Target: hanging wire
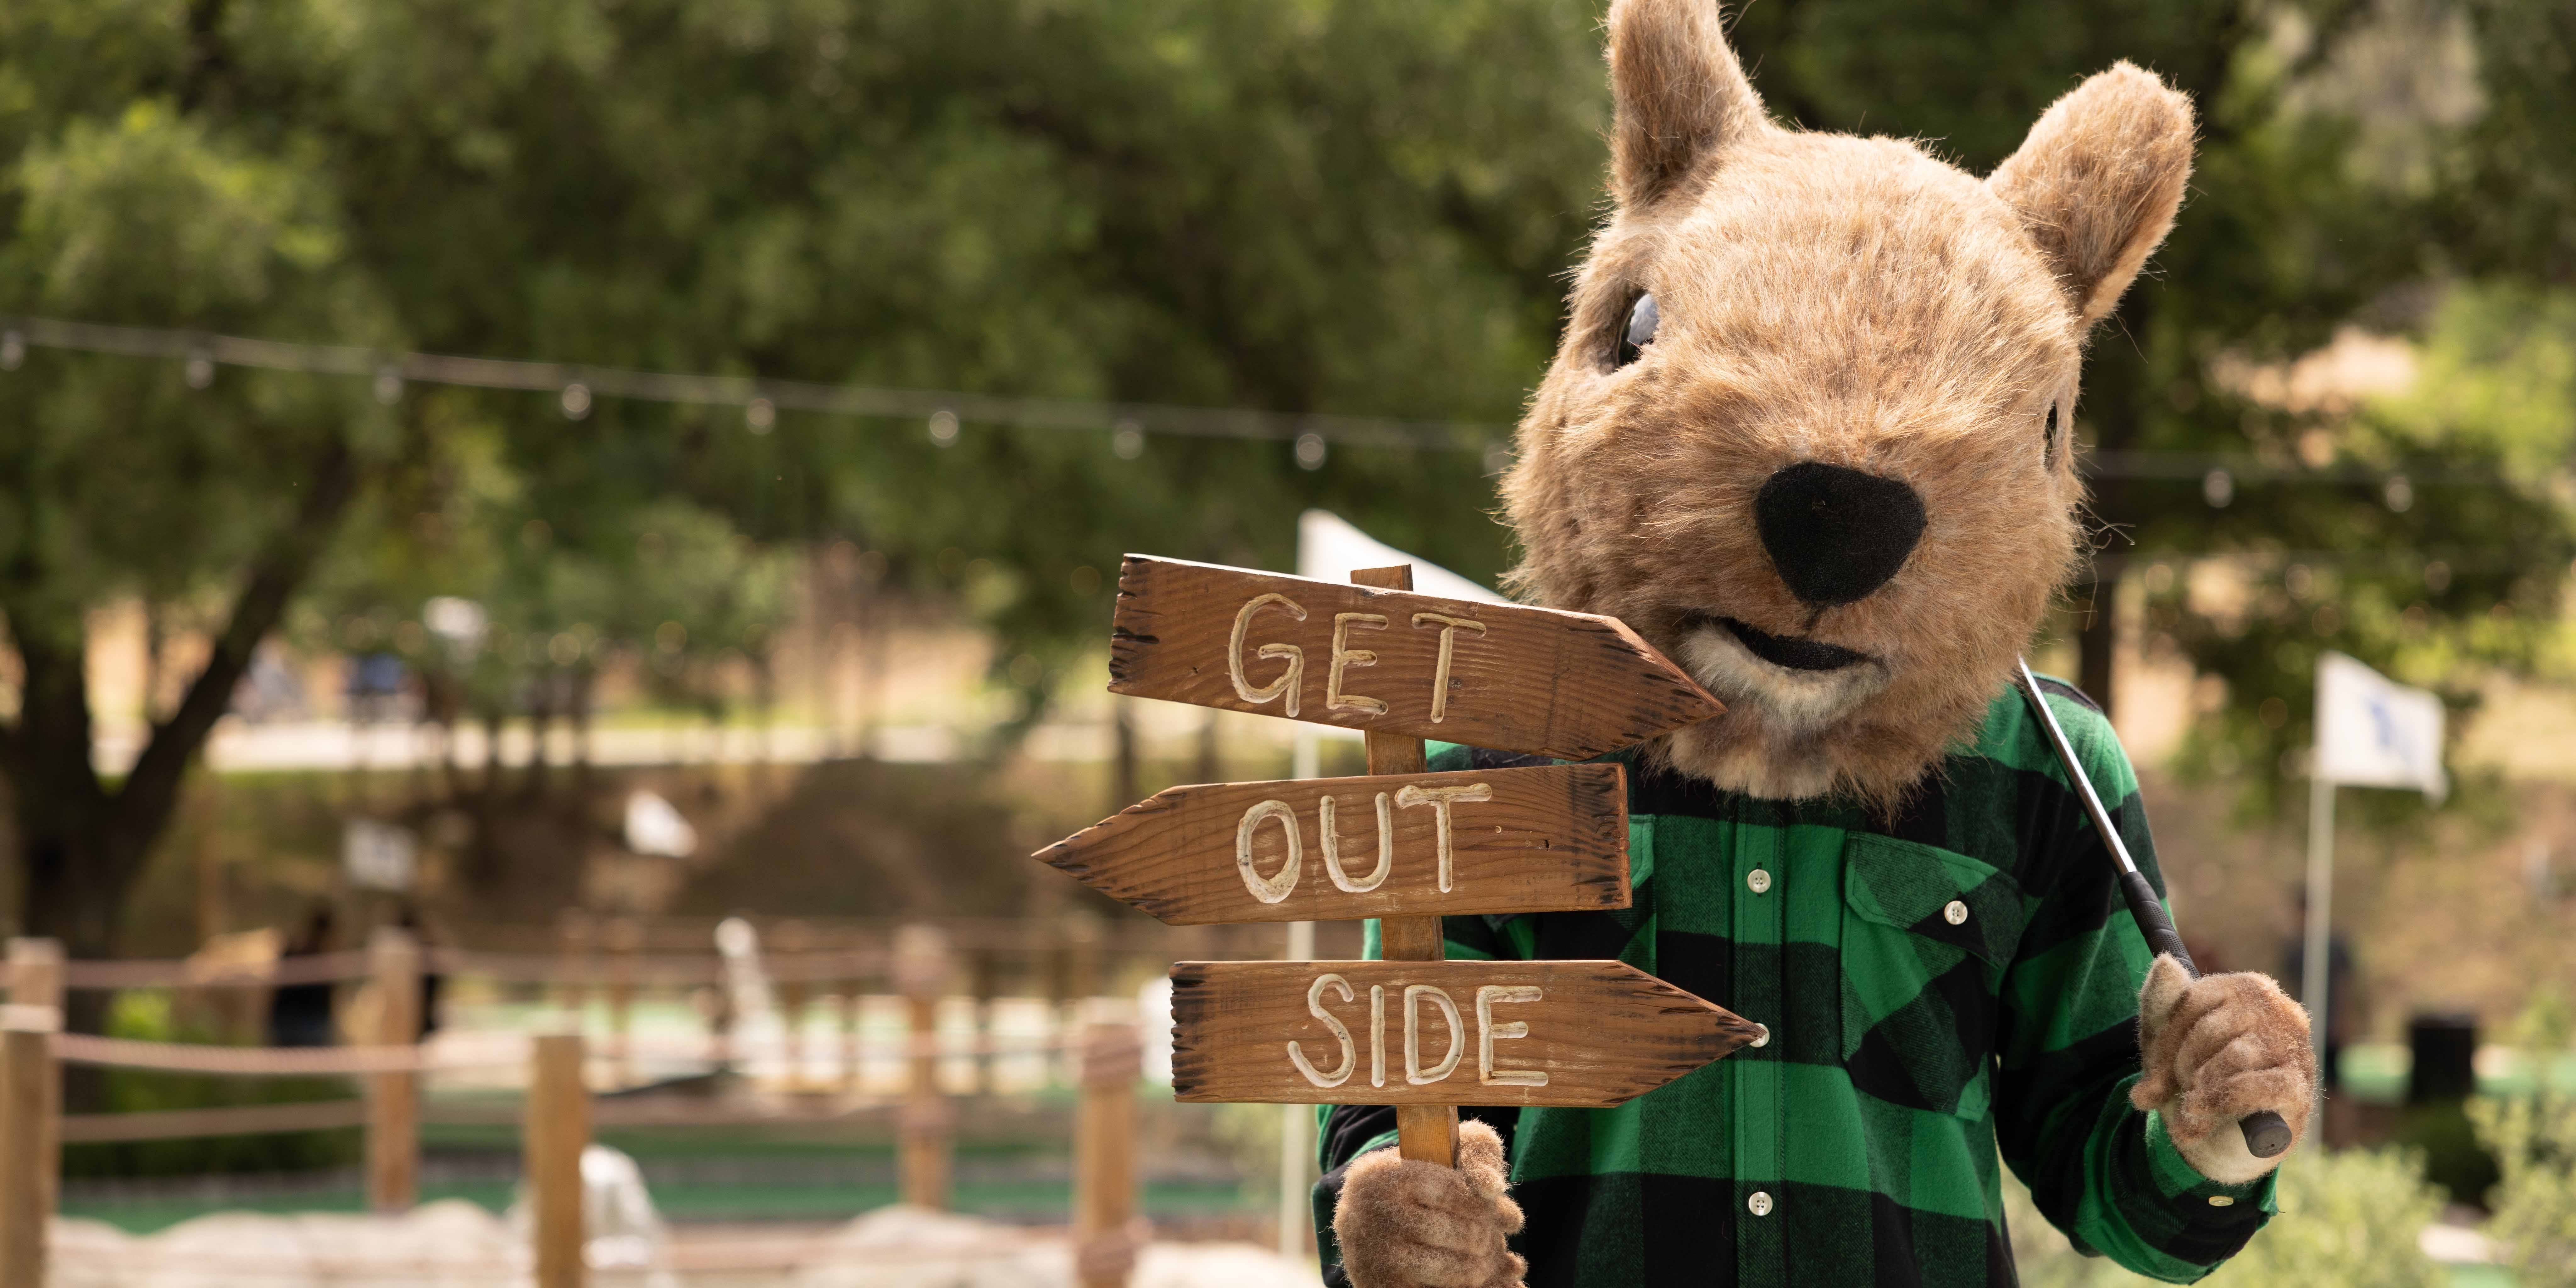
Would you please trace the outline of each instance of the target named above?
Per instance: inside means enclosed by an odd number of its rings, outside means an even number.
[[[27,346],[141,357],[177,358],[187,363],[191,387],[202,387],[219,365],[316,374],[373,377],[378,398],[390,403],[407,383],[549,393],[557,396],[567,417],[580,420],[600,398],[743,408],[748,427],[765,431],[780,410],[928,421],[940,442],[953,442],[958,422],[1063,430],[1296,442],[1302,439],[1400,450],[1482,452],[1510,428],[1491,424],[1004,396],[747,377],[655,372],[575,364],[388,352],[366,347],[273,341],[178,330],[97,324],[24,316],[0,316],[0,367]]]
[[[1123,460],[1143,456],[1147,435],[1290,442],[1298,465],[1321,469],[1331,445],[1479,454],[1486,474],[1500,474],[1512,463],[1511,426],[1491,423],[1312,414],[978,394],[739,376],[656,372],[563,363],[385,351],[367,347],[263,340],[201,332],[0,315],[0,372],[19,368],[28,347],[181,360],[190,388],[207,388],[218,366],[372,378],[375,398],[390,406],[408,382],[552,394],[568,420],[583,420],[599,398],[740,408],[751,433],[768,433],[782,410],[893,419],[925,424],[940,447],[956,442],[961,423],[1108,433],[1113,452]],[[2097,478],[2197,481],[2213,509],[2230,505],[2242,484],[2272,482],[2364,484],[2379,489],[2391,510],[2407,510],[2425,483],[2493,483],[2493,476],[2471,470],[2396,474],[2358,462],[2312,468],[2210,453],[2099,450],[2081,457],[2082,473]]]

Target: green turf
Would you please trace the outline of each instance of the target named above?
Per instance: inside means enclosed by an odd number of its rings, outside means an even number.
[[[839,1184],[664,1184],[653,1187],[653,1200],[665,1219],[675,1221],[842,1221],[896,1201],[896,1188],[891,1182]],[[150,1233],[214,1211],[288,1212],[357,1212],[365,1209],[362,1191],[351,1188],[220,1199],[180,1197],[109,1200],[66,1197],[61,1214],[105,1221],[131,1233]],[[961,1212],[1019,1222],[1060,1223],[1070,1220],[1070,1186],[1065,1181],[999,1181],[960,1183],[953,1205]],[[1221,1183],[1151,1182],[1144,1187],[1143,1204],[1148,1217],[1197,1217],[1263,1210],[1264,1196]],[[504,1211],[513,1194],[509,1181],[424,1184],[423,1201],[462,1197],[495,1212]]]
[[[2487,1265],[2455,1265],[2445,1267],[2448,1282],[2451,1288],[2514,1288],[2515,1280],[2511,1273],[2502,1267]]]

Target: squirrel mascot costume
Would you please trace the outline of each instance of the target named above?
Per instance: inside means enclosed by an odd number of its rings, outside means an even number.
[[[1337,1106],[1325,1116],[1316,1204],[1327,1282],[1367,1288],[2012,1285],[1997,1166],[2009,1165],[2075,1246],[2162,1281],[2193,1281],[2241,1247],[2272,1211],[2272,1165],[2248,1152],[2234,1120],[2267,1108],[2304,1136],[2316,1086],[2306,1015],[2263,975],[2191,975],[2150,950],[2116,889],[2115,864],[2008,677],[2079,552],[2072,418],[2083,347],[2172,224],[2191,167],[2192,108],[2151,74],[2125,63],[2088,79],[2048,110],[2016,153],[1981,181],[1905,141],[1804,132],[1771,122],[1724,38],[1716,0],[1616,0],[1608,19],[1614,209],[1575,280],[1565,338],[1522,424],[1503,499],[1525,555],[1513,578],[1527,601],[1619,617],[1727,704],[1724,715],[1628,750],[1634,906],[1621,911],[1446,919],[1451,958],[1621,959],[1767,1027],[1757,1044],[1615,1109],[1464,1109],[1458,1169],[1399,1159],[1389,1107]],[[2050,683],[2050,702],[2142,870],[2161,888],[2132,771],[2102,713],[2071,686]],[[1434,770],[1537,762],[1446,746]]]

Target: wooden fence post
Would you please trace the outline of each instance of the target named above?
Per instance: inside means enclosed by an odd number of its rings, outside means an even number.
[[[904,1204],[945,1211],[950,1200],[952,1108],[938,1087],[938,1006],[947,981],[949,962],[945,935],[929,925],[907,925],[897,931],[894,962],[896,983],[909,1004],[908,1088],[899,1123],[901,1191]]]
[[[1068,1055],[1063,1068],[1064,1080],[1078,1085],[1080,1077],[1078,1057],[1074,1055],[1088,1004],[1099,988],[1100,942],[1104,930],[1099,916],[1086,910],[1077,909],[1066,914],[1059,925],[1063,943],[1058,964],[1060,973],[1052,989],[1059,1004],[1052,1028]]]
[[[563,1025],[571,1031],[578,1032],[583,1029],[587,1004],[593,934],[592,919],[586,911],[577,907],[563,909],[558,915],[557,932],[561,966],[557,976],[556,1003],[564,1012]]]
[[[1074,1221],[1077,1282],[1081,1288],[1126,1288],[1138,1254],[1135,1210],[1138,1185],[1135,1084],[1141,1072],[1141,1027],[1133,1021],[1093,1022],[1084,1029],[1080,1054],[1081,1086],[1076,1119]]]
[[[612,1070],[616,1085],[625,1086],[633,1081],[631,1046],[632,1014],[638,964],[645,937],[642,924],[634,917],[619,917],[609,922],[604,937],[611,956],[611,975],[607,990],[611,1044]]]
[[[8,940],[7,955],[9,970],[9,1003],[15,1006],[51,1009],[59,1016],[64,998],[64,955],[60,942],[52,939],[20,937]]]
[[[416,1205],[418,1191],[420,1073],[408,1070],[368,1076],[365,1162],[370,1208],[378,1213],[401,1213]],[[375,1028],[368,1040],[378,1046],[416,1048],[421,1036],[422,966],[418,941],[398,927],[379,927],[369,941],[369,971],[377,1002]]]
[[[841,981],[838,1002],[838,1019],[840,1032],[839,1055],[841,1092],[853,1095],[861,1089],[863,1071],[859,1028],[862,994],[868,980],[857,965],[853,965],[848,976]]]
[[[60,1071],[51,1051],[51,1026],[28,1022],[23,1012],[20,1020],[0,1031],[0,1284],[39,1288],[47,1282],[48,1227],[55,1208],[59,1161]]]
[[[534,1038],[532,1071],[523,1127],[523,1160],[531,1215],[536,1288],[583,1288],[587,1281],[582,1155],[590,1141],[591,1105],[584,1074],[585,1046],[580,1034],[544,1034]]]
[[[989,1095],[998,1093],[998,1063],[994,1054],[994,1019],[1000,988],[998,952],[989,947],[972,950],[967,956],[969,992],[972,998],[972,1086],[976,1093]]]
[[[805,1019],[814,988],[810,973],[814,959],[814,936],[811,928],[804,920],[789,918],[774,925],[770,938],[772,977],[775,981],[784,1043],[783,1053],[789,1091],[802,1091],[806,1085]]]

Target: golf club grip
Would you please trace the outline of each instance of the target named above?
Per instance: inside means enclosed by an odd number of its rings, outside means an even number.
[[[2152,951],[2171,956],[2196,978],[2199,972],[2146,877],[2135,871],[2121,872],[2124,896]],[[2268,1159],[2284,1153],[2293,1142],[2293,1132],[2277,1112],[2265,1110],[2248,1115],[2238,1122],[2247,1150],[2256,1157]]]
[[[2120,875],[2124,897],[2152,952],[2158,955],[2171,955],[2196,979],[2199,974],[2196,965],[2151,885],[2144,875],[2134,870],[2125,870]]]

